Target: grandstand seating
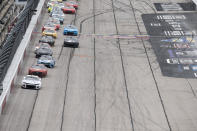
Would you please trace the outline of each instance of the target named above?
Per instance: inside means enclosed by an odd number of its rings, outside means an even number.
[[[7,34],[8,32],[9,34],[8,30],[9,24],[11,23],[11,19],[12,21],[16,16],[18,13],[19,12],[15,10],[18,10],[18,6],[15,6],[14,1],[15,0],[0,0],[0,46],[1,46]]]

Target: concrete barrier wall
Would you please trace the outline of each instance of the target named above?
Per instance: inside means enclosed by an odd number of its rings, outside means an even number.
[[[35,37],[35,33],[33,33],[37,28],[39,24],[42,19],[43,9],[44,11],[43,5],[44,7],[45,0],[40,0],[39,4],[38,5],[36,14],[32,16],[32,18],[27,30],[24,37],[25,39],[22,40],[21,43],[18,48],[10,66],[8,70],[4,80],[3,83],[3,91],[0,97],[0,113],[1,115],[7,102],[10,94],[13,88],[15,83],[16,83],[18,73],[19,73],[22,68],[24,59],[26,55],[26,49],[27,49],[29,45],[31,40]]]

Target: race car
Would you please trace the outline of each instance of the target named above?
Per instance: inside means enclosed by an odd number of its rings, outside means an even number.
[[[64,12],[63,14],[62,9],[56,6],[55,5],[50,13],[51,18],[53,15],[59,15],[63,17],[64,17]]]
[[[34,49],[35,53],[37,49],[38,50],[40,48],[47,48],[51,49],[50,45],[47,43],[38,43],[35,47],[35,51]]]
[[[58,2],[56,1],[49,1],[47,4],[47,8],[50,8],[48,7],[55,5],[53,4],[58,4]]]
[[[58,28],[55,24],[49,23],[48,23],[42,26],[42,32],[46,29],[54,30],[58,30]]]
[[[57,4],[56,5],[56,6],[62,9],[63,7],[64,9],[64,3],[59,3]]]
[[[70,1],[66,2],[67,7],[68,6],[72,6],[76,9],[78,9],[78,3],[74,1]]]
[[[54,19],[56,19],[60,21],[60,24],[63,24],[64,22],[64,17],[60,16],[62,15],[53,14],[52,17]]]
[[[72,6],[64,6],[66,7],[62,8],[62,11],[66,14],[70,14],[68,13],[72,14],[75,14],[76,12],[75,8]]]
[[[31,75],[35,75],[41,77],[45,77],[47,75],[47,71],[46,67],[42,64],[38,64],[31,66],[29,69],[28,74]]]
[[[28,75],[24,77],[22,81],[22,88],[32,88],[38,90],[41,88],[41,78],[37,77],[39,76],[32,75]]]
[[[53,68],[55,65],[55,61],[52,56],[47,55],[43,55],[37,60],[37,64],[42,64],[46,66],[46,67]]]
[[[60,29],[60,21],[56,19],[50,18],[47,23],[47,24],[52,25],[54,25],[57,31],[58,30]]]
[[[50,13],[52,11],[53,7],[51,4],[48,8],[48,13]]]
[[[40,48],[35,51],[36,57],[37,58],[41,57],[43,55],[48,55],[52,56],[53,53],[51,49],[50,48],[42,47]]]
[[[51,36],[42,36],[42,38],[38,41],[41,43],[47,43],[51,46],[54,46],[55,41],[53,37]]]
[[[69,36],[70,37],[66,37],[64,40],[64,47],[71,47],[78,48],[79,44],[77,37]]]
[[[63,33],[65,35],[73,35],[77,36],[78,34],[78,29],[73,25],[68,25],[66,26],[65,27]]]
[[[57,38],[57,32],[54,30],[49,29],[45,29],[42,33],[42,36],[54,36],[52,37]]]

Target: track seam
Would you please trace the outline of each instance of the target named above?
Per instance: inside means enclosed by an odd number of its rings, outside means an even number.
[[[121,59],[121,64],[123,73],[124,81],[126,92],[127,99],[129,111],[130,118],[130,122],[132,126],[132,131],[135,131],[134,125],[133,118],[131,111],[131,107],[129,95],[128,91],[128,87],[127,83],[125,70],[123,58],[122,54],[122,50],[120,44],[120,40],[118,37],[117,42],[118,46]],[[113,13],[114,19],[116,29],[116,33],[118,36],[119,33],[117,24],[115,12],[114,7],[114,2],[115,1],[111,0],[112,4]]]
[[[62,111],[63,109],[62,113],[61,122],[60,131],[63,131],[64,115],[66,102],[67,93],[68,87],[69,78],[70,68],[71,61],[74,54],[75,49],[73,48],[71,48],[71,50],[68,63],[66,76],[67,76],[66,82],[66,86],[65,90],[64,94],[65,92],[64,99],[63,107]],[[70,23],[70,24],[74,23],[74,25],[75,25],[77,13],[77,10],[74,17],[74,18]],[[63,48],[63,45],[60,53],[60,54],[58,58],[60,58]],[[78,0],[77,1],[78,3]]]
[[[26,131],[29,131],[30,124],[32,119],[35,107],[38,96],[38,89],[36,92],[35,100],[33,105],[33,109],[32,109],[30,117],[28,123],[28,127],[27,125]]]
[[[96,112],[97,106],[96,102],[97,98],[96,91],[96,48],[95,50],[96,43],[96,39],[95,38],[93,39],[94,43],[94,48],[93,46],[94,50],[94,117],[95,121],[94,125],[95,123],[94,131],[97,131],[97,116]],[[95,35],[96,30],[95,21],[96,23],[95,16],[96,18],[95,13],[95,0],[93,0],[93,27],[94,31],[93,31]]]
[[[63,131],[63,127],[64,117],[65,107],[67,94],[68,84],[69,79],[70,65],[72,57],[73,52],[72,54],[73,50],[72,49],[69,57],[69,62],[68,60],[69,63],[68,64],[66,76],[67,76],[66,85],[65,91],[64,94],[65,92],[64,98],[63,109],[62,113],[62,117],[60,131]]]
[[[169,121],[165,106],[160,92],[156,79],[152,68],[150,60],[148,55],[147,50],[145,46],[145,44],[142,38],[141,41],[143,45],[147,58],[149,66],[150,67],[151,73],[153,77],[155,84],[159,97],[162,107],[166,120],[169,128],[169,131],[172,131],[172,128]],[[130,4],[131,9],[132,7],[133,14],[137,27],[140,34],[141,36],[142,33],[139,27],[139,25],[137,21],[135,12],[132,2],[131,4],[131,0],[129,0]]]

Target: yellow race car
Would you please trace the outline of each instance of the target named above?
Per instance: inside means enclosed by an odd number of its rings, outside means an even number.
[[[49,6],[48,9],[48,13],[50,13],[52,11],[53,7],[54,6]]]
[[[57,38],[57,32],[54,30],[49,29],[45,29],[42,33],[43,36],[47,35],[45,36],[51,36],[55,38]]]

